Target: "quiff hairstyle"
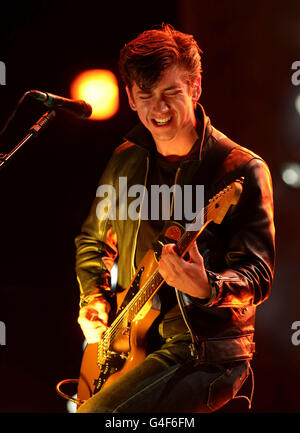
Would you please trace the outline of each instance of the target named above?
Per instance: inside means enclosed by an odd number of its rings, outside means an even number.
[[[120,53],[119,68],[121,76],[126,86],[131,90],[134,81],[143,91],[149,91],[158,80],[164,70],[171,66],[176,65],[181,67],[186,73],[186,80],[191,85],[197,78],[201,77],[202,68],[201,65],[201,56],[202,52],[199,47],[193,36],[176,30],[170,24],[162,24],[161,28],[148,30],[142,33],[135,39],[130,42],[123,47]]]

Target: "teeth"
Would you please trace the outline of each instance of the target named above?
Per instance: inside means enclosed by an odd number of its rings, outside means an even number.
[[[171,115],[170,117],[163,119],[154,119],[157,124],[162,125],[167,123],[171,118]]]

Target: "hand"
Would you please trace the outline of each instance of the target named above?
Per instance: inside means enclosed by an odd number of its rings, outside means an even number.
[[[82,330],[86,340],[88,344],[95,343],[99,342],[103,334],[107,328],[108,318],[108,314],[110,310],[110,305],[108,301],[106,301],[104,297],[96,297],[90,302],[86,305],[80,309],[79,313],[78,322]]]
[[[190,260],[186,261],[182,258],[178,256],[174,250],[174,244],[168,244],[163,246],[161,258],[158,264],[158,268],[159,272],[166,282],[169,285],[183,292],[195,297],[203,299],[211,297],[212,288],[209,283],[204,264],[203,259],[199,252],[195,241],[189,250]]]

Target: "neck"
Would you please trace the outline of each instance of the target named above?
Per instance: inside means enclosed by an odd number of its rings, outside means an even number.
[[[166,140],[155,140],[156,145],[158,153],[164,156],[184,156],[188,154],[192,148],[198,138],[198,134],[193,126],[187,133],[180,134],[173,139],[168,141]]]

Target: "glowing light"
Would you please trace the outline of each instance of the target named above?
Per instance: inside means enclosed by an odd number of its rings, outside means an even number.
[[[89,103],[93,107],[93,112],[90,119],[99,120],[104,120],[110,118],[116,114],[119,108],[119,89],[117,80],[112,71],[94,69],[92,70],[88,70],[81,73],[76,77],[71,85],[71,95],[72,99],[82,99]]]
[[[112,268],[111,271],[111,287],[114,288],[115,288],[117,284],[118,270],[117,264],[115,263]]]
[[[296,97],[295,102],[295,107],[299,115],[300,115],[300,94]]]
[[[283,166],[281,171],[281,175],[284,182],[288,185],[295,188],[299,188],[300,186],[300,164],[294,163],[288,163]]]
[[[68,401],[66,404],[67,411],[70,413],[76,413],[77,409],[77,405],[73,402],[72,401]],[[71,397],[75,399],[77,398],[77,394],[75,394]]]

